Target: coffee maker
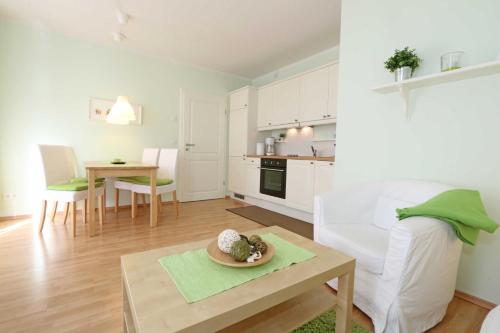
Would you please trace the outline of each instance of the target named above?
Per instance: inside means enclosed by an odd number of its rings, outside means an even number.
[[[269,137],[265,139],[265,154],[266,156],[270,156],[275,155],[275,138],[273,137]]]

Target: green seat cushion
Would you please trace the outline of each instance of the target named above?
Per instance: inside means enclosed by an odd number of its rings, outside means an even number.
[[[88,183],[84,182],[79,182],[81,183],[75,182],[70,182],[68,183],[58,184],[54,185],[50,185],[46,188],[49,190],[60,191],[80,191],[87,190],[88,188]],[[99,187],[103,186],[103,182],[96,182],[95,187]]]
[[[70,181],[70,183],[87,183],[88,181],[89,180],[85,177],[75,177],[77,178],[72,178]],[[105,181],[105,179],[104,177],[100,177],[95,179],[96,183],[101,183]]]
[[[150,177],[144,176],[135,176],[131,177],[119,177],[118,179],[121,181],[127,182],[140,185],[149,185],[150,183]],[[162,186],[167,185],[174,183],[172,179],[164,178],[158,178],[156,182],[157,187],[158,186]]]

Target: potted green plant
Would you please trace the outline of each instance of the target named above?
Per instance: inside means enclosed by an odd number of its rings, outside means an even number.
[[[401,50],[396,49],[394,55],[387,59],[385,63],[385,68],[391,72],[395,72],[395,82],[411,78],[415,70],[420,66],[421,60],[416,53],[416,49],[411,49],[410,50],[408,46]]]

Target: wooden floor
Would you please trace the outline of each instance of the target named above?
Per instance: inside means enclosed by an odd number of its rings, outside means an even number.
[[[181,204],[180,216],[176,219],[172,206],[165,206],[158,227],[150,229],[147,211],[140,209],[138,218],[132,223],[129,209],[124,209],[116,216],[108,211],[102,235],[88,238],[80,216],[78,216],[77,239],[71,237],[70,224],[64,225],[59,215],[54,223],[47,222],[41,237],[29,222],[20,220],[15,223],[0,222],[0,332],[120,332],[122,328],[122,306],[120,264],[120,255],[207,238],[214,237],[224,228],[233,228],[243,232],[261,226],[224,209],[241,205],[232,199],[215,200]],[[455,298],[449,307],[444,321],[430,332],[478,332],[487,310]],[[370,318],[355,309],[354,320],[372,330]]]

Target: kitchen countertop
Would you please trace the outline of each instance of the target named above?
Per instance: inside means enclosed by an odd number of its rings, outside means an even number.
[[[247,155],[248,158],[266,158],[277,159],[298,160],[306,160],[327,161],[332,162],[336,161],[334,156],[316,157],[316,158],[312,156],[304,156],[292,157],[284,155],[265,156],[261,155]]]

